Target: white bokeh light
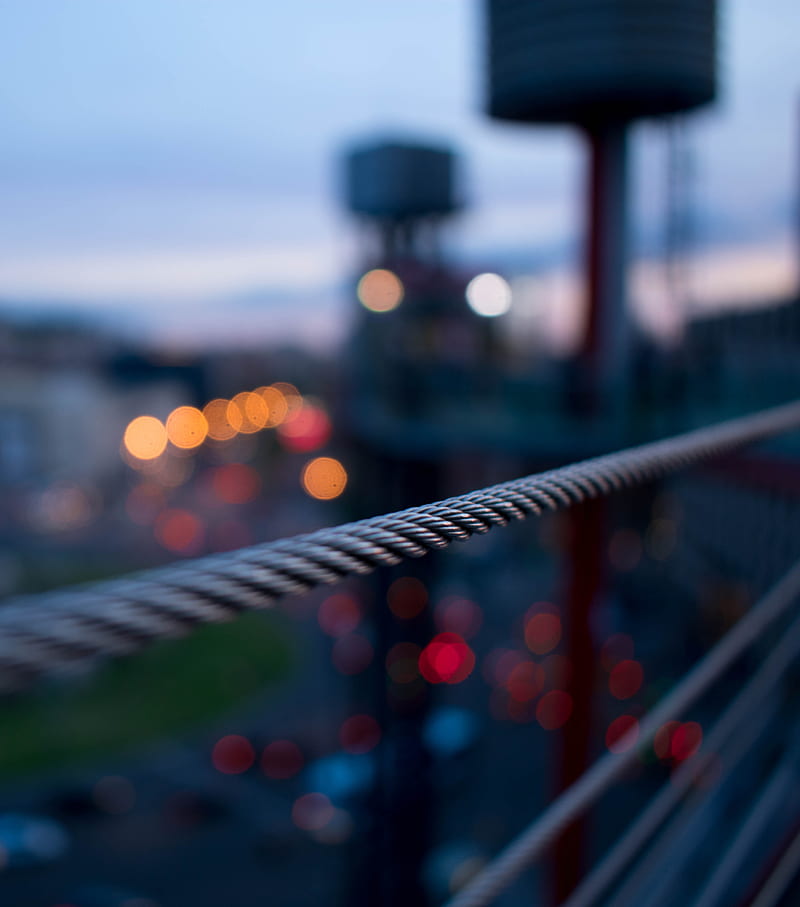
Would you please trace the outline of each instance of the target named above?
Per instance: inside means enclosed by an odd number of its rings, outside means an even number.
[[[477,314],[484,317],[494,317],[502,315],[509,311],[512,299],[511,289],[507,281],[499,275],[492,273],[485,273],[477,276],[470,281],[466,290],[466,299],[471,309]]]

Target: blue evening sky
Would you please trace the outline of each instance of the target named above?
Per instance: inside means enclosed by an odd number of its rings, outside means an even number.
[[[137,319],[151,331],[220,338],[220,300],[251,314],[261,306],[277,336],[305,322],[300,333],[325,335],[342,310],[345,279],[357,262],[357,236],[337,206],[337,157],[344,143],[377,133],[409,134],[451,141],[464,152],[469,211],[451,231],[453,253],[484,266],[534,268],[548,251],[573,245],[578,232],[582,158],[578,140],[569,130],[510,127],[490,122],[481,112],[482,76],[481,4],[474,0],[41,0],[0,0],[0,110],[4,129],[0,150],[0,298],[33,310],[40,306]],[[722,96],[716,108],[692,118],[688,141],[693,154],[693,191],[701,231],[710,242],[758,252],[760,267],[786,266],[800,146],[798,111],[800,8],[795,0],[722,0]],[[635,194],[638,223],[657,237],[664,213],[664,130],[650,123],[637,129]]]

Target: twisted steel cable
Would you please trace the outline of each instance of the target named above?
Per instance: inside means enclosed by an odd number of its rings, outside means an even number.
[[[303,593],[318,585],[336,583],[348,575],[369,573],[377,567],[392,565],[526,517],[564,508],[641,484],[752,443],[800,428],[799,401],[743,418],[515,480],[437,502],[302,535],[143,572],[125,578],[12,600],[0,606],[0,692],[22,688],[44,672],[64,670],[95,657],[128,654],[158,639],[181,636],[197,624],[233,619],[241,611],[268,607],[281,597]]]

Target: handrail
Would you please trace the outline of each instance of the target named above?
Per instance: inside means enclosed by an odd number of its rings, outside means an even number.
[[[760,634],[774,624],[800,596],[800,560],[683,678],[659,704],[642,719],[636,735],[631,731],[619,742],[623,752],[611,752],[605,755],[564,792],[526,829],[447,903],[444,907],[486,907],[575,819],[586,811],[637,759],[641,751],[650,744],[661,726],[669,720],[674,720],[706,692]]]
[[[527,516],[569,507],[585,500],[631,488],[755,442],[800,429],[800,400],[786,405],[727,422],[410,509],[235,551],[162,567],[123,578],[9,601],[0,608],[0,692],[22,688],[43,672],[68,668],[89,658],[133,653],[156,639],[183,635],[196,624],[229,620],[244,610],[264,608],[283,596],[299,594],[318,585],[336,583],[348,575],[369,573],[378,566],[395,564]]]
[[[749,733],[742,736],[741,729],[747,719],[764,706],[764,702],[800,652],[800,616],[793,622],[769,657],[743,687],[704,737],[703,750],[680,766],[625,833],[572,893],[562,907],[591,907],[654,835],[663,828],[664,823],[695,782],[721,752],[725,752],[727,760],[732,758],[731,753],[749,749],[753,742]],[[762,729],[756,724],[756,729],[759,734]]]

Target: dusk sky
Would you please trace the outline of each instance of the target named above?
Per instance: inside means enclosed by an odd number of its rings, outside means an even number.
[[[4,124],[0,158],[0,298],[29,311],[45,308],[110,316],[167,337],[234,339],[242,333],[242,319],[220,319],[221,301],[258,325],[259,336],[292,334],[317,341],[333,331],[347,304],[346,282],[358,259],[355,232],[338,207],[337,159],[345,143],[380,134],[421,136],[449,142],[464,153],[468,211],[453,228],[449,243],[454,255],[479,267],[518,272],[536,269],[579,236],[583,155],[578,137],[567,129],[509,128],[483,116],[482,4],[474,0],[300,0],[287,4],[245,0],[0,0],[0,106]],[[721,98],[716,108],[691,117],[688,136],[694,167],[693,196],[703,253],[696,262],[698,285],[725,295],[724,282],[775,295],[794,281],[793,215],[800,157],[798,0],[721,0]],[[664,228],[664,128],[647,123],[636,130],[634,196],[639,233],[656,236]]]

